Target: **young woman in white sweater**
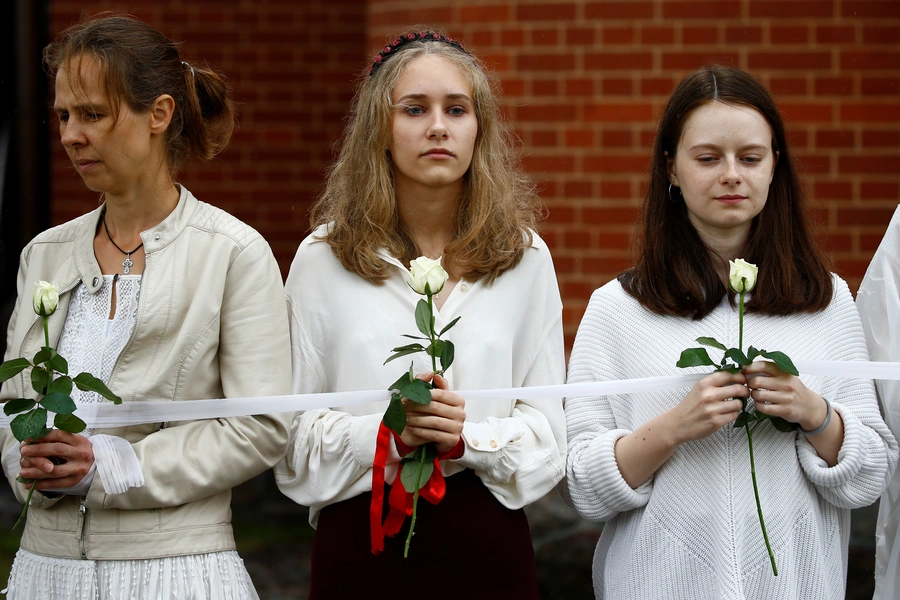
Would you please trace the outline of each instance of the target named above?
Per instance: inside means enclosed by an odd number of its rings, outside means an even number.
[[[595,553],[593,571],[596,597],[627,600],[660,597],[701,599],[843,599],[845,586],[850,509],[874,503],[889,479],[897,462],[897,444],[880,416],[871,381],[786,374],[769,361],[758,361],[734,375],[726,371],[710,374],[691,387],[643,393],[566,399],[568,447],[567,478],[570,501],[585,518],[607,522]],[[713,336],[729,347],[738,346],[738,308],[727,286],[729,261],[740,257],[759,266],[758,283],[746,303],[745,346],[783,351],[795,360],[867,360],[865,341],[850,292],[840,277],[830,274],[804,216],[804,196],[790,155],[780,113],[768,92],[749,73],[717,65],[690,74],[674,91],[662,117],[652,157],[650,181],[640,220],[641,249],[636,266],[594,293],[578,332],[570,362],[570,383],[682,374],[676,364],[683,349],[696,345],[696,337]],[[754,434],[755,462],[762,508],[779,574],[774,576],[760,528],[752,485],[746,430],[733,427],[743,397],[754,410],[798,424],[800,430],[784,434],[765,422]]]

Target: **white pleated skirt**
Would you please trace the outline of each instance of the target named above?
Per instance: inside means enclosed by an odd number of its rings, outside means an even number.
[[[243,562],[236,551],[231,551],[140,560],[81,560],[47,557],[19,549],[15,558],[6,592],[8,600],[260,600]]]

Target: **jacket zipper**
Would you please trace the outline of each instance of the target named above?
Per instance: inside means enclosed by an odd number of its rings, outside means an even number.
[[[86,508],[84,504],[84,498],[80,498],[78,511],[80,515],[81,523],[80,550],[82,559],[87,559],[86,546],[86,539],[87,519]]]

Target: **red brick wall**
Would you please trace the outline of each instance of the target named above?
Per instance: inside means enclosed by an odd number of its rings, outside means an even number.
[[[233,98],[239,102],[240,124],[228,149],[210,164],[194,161],[186,164],[179,178],[198,198],[227,210],[257,228],[271,244],[285,275],[297,246],[308,228],[308,209],[321,188],[324,172],[332,158],[332,142],[340,135],[355,76],[364,67],[365,43],[365,0],[220,0],[214,3],[185,0],[94,2],[79,0],[54,0],[51,4],[51,37],[82,16],[108,10],[130,13],[161,30],[173,40],[183,42],[182,51],[186,61],[199,64],[205,62],[228,77],[233,86]],[[58,224],[96,206],[97,195],[87,191],[61,149],[53,122],[52,221]]]
[[[570,342],[591,292],[629,264],[632,234],[656,122],[667,94],[685,73],[710,61],[724,60],[753,72],[776,93],[789,124],[791,136],[838,270],[855,289],[900,197],[900,0],[559,0],[555,1],[443,0],[226,0],[212,4],[186,0],[160,0],[150,3],[55,0],[51,4],[53,33],[85,13],[111,8],[130,11],[183,42],[187,61],[205,61],[230,76],[241,105],[241,127],[227,152],[210,165],[188,164],[180,179],[201,198],[227,209],[257,227],[271,241],[285,273],[295,247],[307,229],[307,210],[319,189],[352,94],[353,77],[386,38],[415,24],[439,25],[492,63],[503,82],[510,116],[522,139],[525,165],[540,184],[549,215],[542,232],[552,247],[566,307],[566,332]],[[54,222],[67,220],[95,203],[58,149],[53,158]]]
[[[655,126],[667,94],[684,74],[711,61],[723,61],[750,70],[776,94],[788,123],[793,146],[824,228],[837,271],[856,288],[900,198],[900,0],[699,0],[503,1],[481,0],[368,0],[370,48],[377,48],[384,38],[416,23],[440,25],[494,65],[504,85],[510,116],[524,143],[525,166],[541,184],[549,216],[542,232],[553,251],[566,308],[566,334],[570,343],[592,290],[629,265],[634,221],[643,190]]]

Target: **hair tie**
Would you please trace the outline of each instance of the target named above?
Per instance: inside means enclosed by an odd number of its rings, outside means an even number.
[[[189,68],[191,73],[192,77],[195,77],[195,74],[194,67],[188,63],[182,60],[181,64]]]

